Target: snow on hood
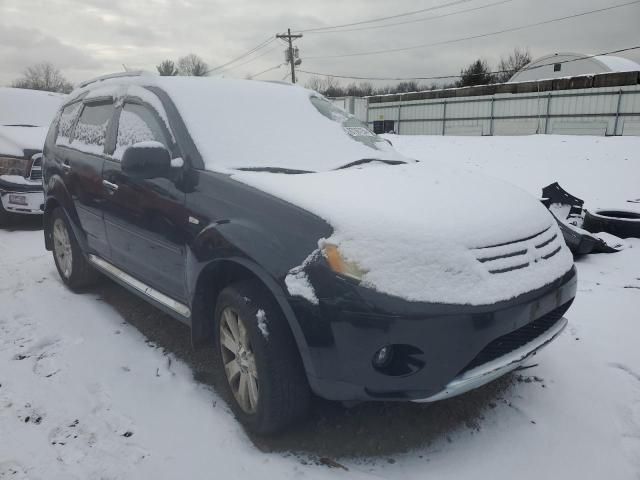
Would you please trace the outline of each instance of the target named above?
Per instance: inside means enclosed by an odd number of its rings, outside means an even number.
[[[53,119],[66,96],[62,94],[35,90],[12,88],[0,88],[0,125],[31,125],[48,127]]]
[[[44,127],[28,127],[6,126],[0,126],[0,155],[6,155],[22,157],[25,149],[42,150],[48,130],[48,126]]]
[[[62,94],[33,90],[14,88],[0,88],[0,154],[22,157],[24,149],[42,150],[49,126],[66,96]]]
[[[319,239],[320,248],[326,242],[336,244],[345,259],[356,262],[366,272],[362,283],[379,291],[415,301],[480,305],[505,300],[546,285],[568,271],[573,264],[572,256],[562,241],[557,225],[548,211],[538,200],[514,186],[484,176],[454,170],[438,162],[423,162],[419,164],[391,166],[366,166],[337,171],[298,175],[242,172],[234,175],[235,179],[302,207],[328,221],[335,230],[330,239]],[[498,245],[530,237],[546,230],[547,239],[558,233],[556,240],[562,247],[560,252],[544,262],[532,262],[530,267],[497,275],[490,273],[478,259],[478,248]]]

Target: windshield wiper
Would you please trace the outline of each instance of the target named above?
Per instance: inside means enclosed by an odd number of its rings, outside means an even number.
[[[237,168],[236,170],[252,172],[267,172],[271,173],[294,174],[300,174],[317,173],[313,171],[303,170],[285,168],[277,167],[243,167],[241,168]]]
[[[373,162],[381,162],[390,165],[394,165],[405,164],[408,162],[397,160],[388,160],[371,158],[367,158],[351,162],[336,168],[334,170],[346,169],[347,168]]]

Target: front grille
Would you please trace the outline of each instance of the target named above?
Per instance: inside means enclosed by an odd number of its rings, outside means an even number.
[[[549,227],[543,231],[531,236],[510,242],[486,247],[477,248],[472,250],[478,261],[492,274],[501,274],[529,267],[533,263],[547,260],[559,253],[562,247],[562,241],[555,229]]]
[[[474,368],[501,357],[525,345],[538,337],[547,331],[560,320],[569,308],[573,300],[572,300],[541,317],[526,325],[494,340],[485,347],[460,373],[464,373]]]
[[[42,156],[38,154],[32,161],[29,173],[29,178],[32,180],[42,180]]]

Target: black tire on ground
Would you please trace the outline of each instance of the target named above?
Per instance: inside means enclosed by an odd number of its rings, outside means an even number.
[[[616,210],[610,209],[608,210],[597,210],[593,212],[586,210],[583,226],[584,229],[592,233],[606,232],[621,238],[630,238],[628,237],[640,238],[640,213],[627,210]]]
[[[82,251],[66,216],[59,206],[52,212],[51,219],[51,230],[53,238],[53,256],[56,267],[61,278],[66,285],[74,291],[78,291],[94,284],[99,277],[99,273],[89,264]],[[65,249],[56,235],[66,234],[68,238],[68,248]],[[69,255],[71,257],[69,263],[67,263]]]
[[[311,394],[302,363],[296,344],[287,322],[273,298],[258,281],[244,281],[231,285],[223,290],[218,297],[215,311],[215,351],[220,382],[225,391],[229,403],[239,421],[251,432],[263,435],[278,432],[305,416],[308,410]],[[229,380],[225,366],[237,361],[241,364],[242,354],[235,354],[222,345],[221,339],[226,335],[223,331],[228,323],[225,312],[232,317],[235,312],[244,326],[249,344],[250,357],[249,363],[257,372],[257,378],[250,376],[251,367],[243,367],[248,382],[254,381],[257,386],[257,406],[248,405],[255,410],[251,413],[243,409],[237,395],[242,373],[238,373],[235,381]],[[247,385],[246,395],[251,394]],[[255,360],[251,365],[251,358]]]
[[[11,225],[13,219],[14,219],[11,213],[7,212],[4,208],[1,201],[0,202],[0,228]]]

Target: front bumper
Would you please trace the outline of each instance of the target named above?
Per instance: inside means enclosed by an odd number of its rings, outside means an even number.
[[[14,183],[0,178],[0,200],[5,211],[16,214],[35,215],[43,214],[44,202],[43,188],[41,184],[33,183]]]
[[[518,368],[538,351],[559,336],[568,324],[567,318],[562,317],[555,325],[541,335],[525,345],[491,361],[465,372],[454,379],[441,391],[427,398],[413,400],[417,402],[434,402],[462,394],[486,384]]]
[[[347,401],[368,400],[404,400],[433,401],[459,394],[488,382],[516,368],[536,351],[557,337],[567,323],[563,316],[575,296],[577,283],[577,272],[573,269],[545,287],[510,300],[487,306],[451,305],[437,305],[405,301],[347,283],[332,291],[330,295],[323,295],[323,286],[314,281],[314,271],[308,272],[320,300],[319,305],[313,305],[306,301],[291,299],[291,304],[305,338],[311,369],[307,368],[309,381],[315,393],[327,399]],[[396,346],[407,355],[408,370],[382,371],[372,365],[373,356],[382,346]]]

